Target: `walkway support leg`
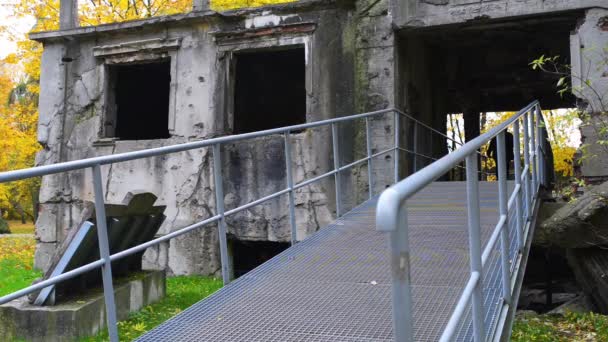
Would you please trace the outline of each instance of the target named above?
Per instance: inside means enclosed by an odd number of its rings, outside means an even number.
[[[217,213],[220,217],[218,224],[218,230],[220,249],[220,257],[222,273],[223,284],[226,285],[231,282],[232,272],[230,262],[228,255],[226,225],[224,214],[224,204],[223,181],[221,170],[221,145],[216,143],[213,147],[213,166]]]
[[[118,342],[118,337],[116,311],[112,274],[110,255],[104,199],[101,172],[99,164],[92,167],[93,174],[94,192],[95,203],[96,221],[100,258],[105,262],[101,270],[105,304],[109,337],[111,342]]]
[[[477,157],[476,152],[466,157],[467,210],[468,216],[470,266],[471,272],[479,272],[480,278],[476,285],[472,295],[473,326],[475,342],[480,342],[485,341],[484,315],[483,304],[483,287],[481,249],[481,244],[480,211]]]
[[[503,298],[505,302],[510,304],[511,300],[511,295],[510,286],[511,282],[510,277],[510,257],[509,253],[510,249],[509,242],[509,226],[508,203],[507,177],[506,166],[507,161],[505,143],[505,131],[503,131],[497,135],[497,159],[499,191],[499,212],[501,217],[505,217],[505,221],[501,229],[501,239],[500,243],[501,251],[502,285],[503,289]]]

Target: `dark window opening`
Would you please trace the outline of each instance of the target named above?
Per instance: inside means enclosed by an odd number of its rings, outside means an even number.
[[[114,129],[106,131],[106,135],[126,140],[161,139],[169,138],[168,123],[169,119],[170,73],[170,60],[159,62],[140,64],[112,66],[110,71],[113,79],[114,113],[110,117],[110,124]]]
[[[234,239],[230,239],[233,264],[234,276],[239,277],[250,271],[288,248],[290,244],[285,242],[257,241],[246,241]]]
[[[243,53],[236,55],[236,67],[234,97],[234,133],[236,134],[305,123],[306,119],[305,64],[304,48],[286,50]]]

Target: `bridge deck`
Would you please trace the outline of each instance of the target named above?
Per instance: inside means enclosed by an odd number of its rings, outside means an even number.
[[[141,337],[139,341],[392,341],[391,284],[388,254],[387,234],[375,231],[375,212],[376,198],[364,203],[303,241],[292,247]],[[410,242],[412,251],[411,273],[413,288],[415,339],[422,341],[436,341],[446,324],[469,276],[465,182],[435,182],[409,201]],[[498,220],[497,203],[497,183],[481,182],[480,187],[482,239],[484,246]],[[484,282],[487,312],[486,325],[493,324],[498,310],[490,308],[500,300],[500,270],[495,252],[484,269]],[[471,340],[470,317],[461,323],[458,340]]]

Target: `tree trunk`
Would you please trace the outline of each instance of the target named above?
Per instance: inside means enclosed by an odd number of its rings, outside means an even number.
[[[7,222],[3,219],[2,214],[2,209],[0,209],[0,234],[9,234],[11,233]]]

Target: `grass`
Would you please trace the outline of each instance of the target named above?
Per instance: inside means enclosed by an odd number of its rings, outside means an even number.
[[[130,341],[136,338],[190,306],[211,294],[223,286],[221,279],[199,276],[179,276],[167,278],[167,294],[165,298],[158,302],[147,306],[138,312],[131,314],[127,320],[118,323],[119,337],[120,341]],[[109,341],[107,330],[105,330],[96,336],[82,339],[81,342],[96,341]]]
[[[34,223],[30,222],[26,222],[24,225],[20,220],[11,220],[7,221],[9,228],[12,234],[34,234]]]
[[[531,315],[527,314],[517,318],[514,324],[511,341],[518,342],[550,342],[583,341],[608,341],[608,316],[592,313],[577,313],[569,312],[564,315]]]
[[[138,312],[131,314],[127,320],[118,323],[120,341],[129,341],[136,338],[222,287],[221,279],[199,276],[178,276],[167,279],[167,294],[165,298],[158,302],[147,306]],[[15,237],[8,236],[0,238],[0,297],[29,286],[37,278],[43,276],[40,271],[33,269],[33,260],[35,248],[35,239],[31,237]],[[80,341],[109,341],[106,329],[96,336],[83,339]]]
[[[35,248],[35,241],[33,237],[9,237],[0,238],[0,296],[8,294],[31,285],[32,281],[41,276],[41,272],[33,269],[33,259]]]

